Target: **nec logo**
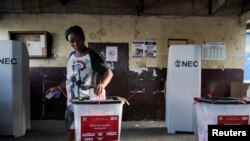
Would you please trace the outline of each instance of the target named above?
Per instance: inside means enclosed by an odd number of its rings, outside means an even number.
[[[174,62],[176,67],[198,67],[198,61],[183,61],[177,60]]]
[[[0,58],[0,64],[9,64],[16,65],[17,63],[17,59],[15,58]]]

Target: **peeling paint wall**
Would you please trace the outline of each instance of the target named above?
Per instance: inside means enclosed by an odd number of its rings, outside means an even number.
[[[76,24],[83,27],[86,35],[86,44],[89,42],[124,42],[129,43],[129,68],[165,67],[167,67],[168,46],[167,42],[168,38],[186,38],[190,44],[201,44],[204,42],[211,42],[222,41],[226,42],[226,49],[227,59],[224,61],[203,61],[202,68],[220,69],[229,68],[235,68],[242,69],[243,67],[244,46],[245,34],[245,25],[240,24],[239,17],[235,16],[223,17],[195,17],[175,18],[171,17],[141,16],[111,16],[97,15],[69,14],[1,14],[0,21],[0,39],[8,39],[8,31],[47,31],[51,33],[53,37],[53,43],[52,50],[54,54],[52,58],[42,59],[31,59],[30,62],[31,67],[65,67],[69,53],[73,50],[66,41],[64,35],[65,29],[72,25]],[[131,44],[133,40],[157,40],[157,54],[156,58],[132,58],[131,49]]]
[[[146,68],[130,68],[129,72],[130,71],[138,74],[138,76],[144,71],[148,71],[148,69]]]
[[[226,44],[226,49],[227,59],[224,61],[202,61],[202,89],[201,93],[203,96],[211,91],[211,86],[217,86],[213,94],[228,96],[230,95],[230,82],[237,82],[242,81],[243,71],[244,42],[245,38],[245,25],[240,23],[239,17],[235,16],[225,17],[187,17],[183,18],[169,17],[143,16],[115,16],[72,14],[0,14],[0,40],[9,39],[8,31],[47,31],[53,36],[53,43],[52,48],[53,56],[50,58],[30,59],[30,68],[32,109],[32,119],[42,119],[43,110],[42,105],[43,103],[42,98],[44,91],[44,87],[48,88],[56,85],[65,79],[66,71],[66,67],[68,55],[73,50],[65,39],[64,32],[69,26],[76,25],[82,26],[85,32],[86,40],[86,45],[90,42],[102,42],[129,43],[129,68],[127,84],[128,99],[131,105],[124,109],[127,120],[141,120],[147,119],[154,120],[158,119],[165,120],[165,87],[168,57],[168,38],[187,39],[189,44],[201,44],[204,42],[211,42],[224,41]],[[157,40],[157,54],[156,58],[133,58],[131,51],[132,40]],[[63,118],[64,108],[59,108],[62,112],[56,111],[59,109],[54,107],[58,117]],[[47,109],[53,109],[53,106],[48,106]],[[64,102],[57,104],[64,106]],[[57,75],[48,75],[57,73]]]

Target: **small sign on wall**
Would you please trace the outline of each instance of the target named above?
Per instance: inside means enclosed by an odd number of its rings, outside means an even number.
[[[117,61],[118,57],[117,59],[118,53],[117,46],[107,46],[106,49],[106,61],[113,61],[117,62]]]

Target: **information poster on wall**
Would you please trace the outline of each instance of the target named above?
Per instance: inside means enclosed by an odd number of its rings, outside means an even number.
[[[143,58],[144,56],[144,48],[145,46],[143,41],[133,41],[132,46],[132,57],[137,58]]]
[[[145,52],[144,50],[145,54],[145,57],[152,58],[156,58],[156,42],[154,41],[146,41],[145,44]]]
[[[225,60],[226,58],[226,47],[225,42],[206,42],[206,43],[202,45],[202,60]]]
[[[137,58],[156,58],[156,41],[133,41],[132,44],[132,57]]]

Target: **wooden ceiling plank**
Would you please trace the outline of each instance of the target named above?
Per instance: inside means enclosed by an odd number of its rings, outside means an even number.
[[[213,15],[226,1],[227,0],[214,0],[217,2],[212,3],[212,11],[211,11]]]

